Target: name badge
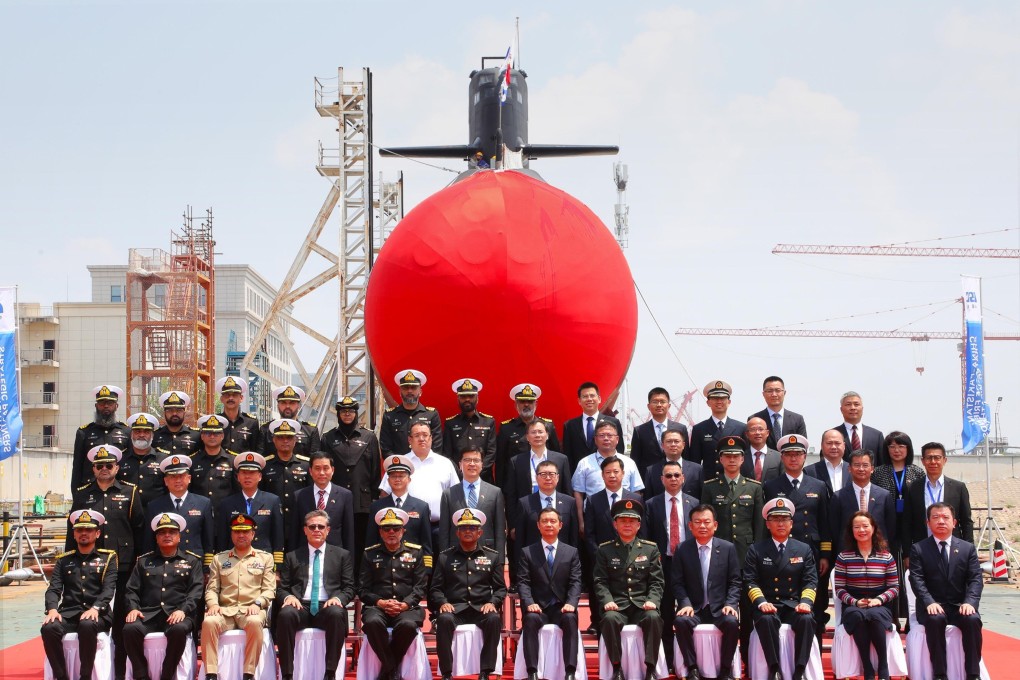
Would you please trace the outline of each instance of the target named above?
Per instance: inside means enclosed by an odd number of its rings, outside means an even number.
[[[766,556],[762,558],[762,563],[771,565],[773,563],[771,559],[771,558]]]
[[[896,501],[896,513],[900,513],[904,512],[904,499],[899,497]]]
[[[804,561],[804,557],[791,557],[788,561],[792,564],[802,563]]]

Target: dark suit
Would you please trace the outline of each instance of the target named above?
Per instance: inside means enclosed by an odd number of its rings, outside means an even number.
[[[503,421],[500,425],[497,434],[496,444],[495,479],[497,484],[504,488],[504,495],[506,496],[505,484],[510,468],[511,460],[518,455],[530,451],[530,445],[526,437],[528,424],[523,421],[519,415],[517,417]],[[552,420],[539,416],[535,416],[546,423],[549,437],[545,444],[548,450],[559,451],[561,447],[557,434],[555,424]]]
[[[494,485],[478,480],[476,483],[477,509],[484,513],[487,519],[478,543],[495,549],[500,556],[500,560],[505,560],[506,544],[506,520],[505,501],[501,490]],[[452,515],[457,511],[468,507],[463,483],[460,483],[445,490],[441,499],[441,512],[438,530],[439,544],[435,549],[437,553],[460,542],[452,528]]]
[[[851,481],[842,487],[841,491],[832,497],[829,514],[832,527],[831,534],[833,538],[833,555],[853,546],[843,546],[843,539],[850,517],[860,509],[859,493]],[[874,519],[876,524],[890,545],[894,545],[896,540],[896,524],[895,501],[892,495],[886,490],[872,483],[868,493],[868,511]]]
[[[777,440],[788,434],[798,434],[807,438],[806,425],[803,416],[784,408],[780,418],[781,422],[782,432],[777,434],[775,431],[774,422],[767,408],[748,416],[748,419],[756,417],[760,418],[766,422],[769,429],[769,433],[767,441],[767,446],[772,449],[777,449]]]
[[[277,566],[283,564],[284,550],[284,522],[280,499],[274,494],[259,489],[252,500],[250,514],[257,524],[252,544],[253,548],[271,553]],[[225,499],[216,511],[216,516],[219,527],[217,543],[220,552],[232,549],[230,521],[238,514],[248,512],[244,493],[240,492]]]
[[[823,459],[810,465],[806,465],[804,469],[805,474],[820,480],[825,483],[830,495],[834,495],[836,492],[833,488],[831,479],[828,473],[826,461]],[[842,462],[841,471],[842,488],[852,483],[849,466],[848,462]]]
[[[514,525],[516,532],[515,544],[521,548],[528,546],[540,540],[541,536],[537,524],[539,514],[543,506],[540,492],[519,499],[516,511],[512,513]],[[565,494],[555,493],[555,507],[559,513],[562,521],[562,526],[558,536],[558,541],[580,549],[579,536],[579,525],[575,499],[571,496]],[[514,558],[520,561],[520,548]]]
[[[508,503],[513,507],[518,499],[533,493],[531,449],[526,452],[516,455],[510,462],[508,473],[503,488],[504,496]],[[559,471],[559,481],[557,487],[558,492],[566,494],[572,494],[571,481],[571,464],[565,455],[556,451],[547,449],[546,454],[546,459],[554,463]]]
[[[708,592],[705,592],[703,574],[699,551],[700,546],[693,537],[682,543],[674,554],[671,563],[670,581],[677,611],[688,607],[694,608],[694,616],[676,616],[673,623],[676,639],[683,657],[683,663],[689,669],[697,666],[693,639],[695,627],[700,624],[713,624],[722,632],[720,663],[723,675],[729,675],[730,665],[737,647],[738,637],[738,617],[722,612],[724,605],[738,610],[741,592],[741,572],[735,545],[722,539],[713,537],[710,543],[709,571],[707,580]]]
[[[330,492],[326,499],[325,512],[329,515],[330,532],[327,538],[327,543],[342,547],[353,556],[355,552],[355,527],[353,503],[353,496],[351,492],[335,483],[331,483]],[[298,490],[295,495],[295,512],[302,528],[304,525],[304,518],[307,513],[317,508],[318,500],[318,489],[314,484]]]
[[[750,478],[760,482],[762,484],[778,477],[784,470],[779,452],[771,448],[766,448],[765,452],[765,456],[762,461],[762,472],[761,479],[757,478],[754,473],[755,465],[754,460],[755,452],[752,446],[746,456],[740,472]]]
[[[866,425],[858,425],[858,432],[862,450],[870,450],[874,455],[873,465],[876,466],[889,463],[884,444],[884,434],[880,431]],[[851,451],[851,438],[843,424],[843,422],[831,429],[839,431],[843,437],[845,446],[843,459],[848,462]]]
[[[722,468],[719,462],[716,447],[719,440],[725,437],[735,436],[744,437],[746,424],[728,415],[721,433],[712,417],[693,425],[690,445],[684,452],[683,457],[694,462],[700,463],[703,468],[703,479],[708,480],[722,474]],[[745,467],[747,461],[745,456]]]
[[[681,458],[681,463],[684,480],[682,492],[697,499],[701,497],[703,481],[702,477],[703,469],[700,464]],[[665,492],[661,477],[663,467],[666,461],[662,459],[652,464],[645,470],[643,479],[645,487],[641,492],[646,500]]]
[[[212,503],[208,498],[188,492],[178,511],[174,506],[174,497],[168,494],[159,497],[147,506],[146,524],[151,526],[151,520],[160,514],[172,512],[179,514],[186,520],[187,526],[180,534],[180,549],[202,556],[203,566],[208,567],[216,550],[216,527],[214,521]],[[145,551],[156,550],[154,532],[146,532]]]
[[[276,632],[281,674],[286,676],[293,674],[294,642],[297,631],[312,627],[325,630],[326,650],[325,664],[327,672],[336,672],[347,631],[347,606],[355,596],[353,561],[349,551],[325,542],[321,547],[321,584],[326,598],[319,602],[318,612],[313,615],[310,610],[310,601],[304,597],[310,578],[310,545],[306,542],[285,556],[276,598],[281,605],[287,596],[292,596],[301,601],[301,607],[281,606],[277,614]],[[339,606],[322,607],[325,601],[335,598],[341,602]]]
[[[632,435],[630,456],[643,476],[649,466],[666,458],[661,447],[661,441],[656,434],[655,421],[650,419],[635,428]],[[682,431],[685,442],[689,441],[687,428],[683,423],[667,419],[665,431]]]
[[[959,481],[943,476],[943,489],[941,501],[953,507],[957,524],[953,531],[953,536],[972,543],[974,536],[974,524],[972,519],[969,492],[965,484]],[[905,494],[906,520],[912,544],[919,542],[928,536],[925,500],[926,496],[927,477],[908,484]]]
[[[617,535],[613,522],[609,500],[605,489],[587,497],[584,506],[585,543],[593,559],[601,543],[616,539]],[[644,504],[643,499],[640,494],[627,491],[621,488],[618,494],[618,500],[635,500]],[[647,538],[647,524],[643,522],[639,534],[639,538]]]
[[[544,542],[538,541],[527,546],[521,551],[518,586],[523,624],[523,642],[526,667],[532,673],[538,666],[538,635],[542,626],[548,623],[558,625],[563,631],[563,655],[564,665],[568,671],[576,667],[578,652],[578,618],[577,609],[581,591],[581,566],[578,549],[559,541],[554,552],[553,564],[550,572]],[[536,603],[542,608],[541,612],[529,612],[527,608]],[[566,604],[573,606],[575,611],[565,613],[560,610]]]
[[[916,618],[925,628],[934,676],[946,676],[945,628],[947,624],[956,625],[962,632],[966,676],[973,677],[979,676],[982,645],[982,623],[978,612],[966,616],[959,613],[961,604],[969,604],[977,611],[983,587],[982,572],[974,545],[954,537],[948,545],[948,566],[943,562],[937,540],[933,536],[914,544],[911,549],[909,582],[916,596]],[[927,612],[927,606],[938,603],[944,610],[943,614],[932,615]]]
[[[601,423],[607,422],[614,425],[619,437],[616,449],[618,453],[624,453],[625,449],[622,425],[617,418],[598,412],[593,418],[592,440],[588,443],[586,435],[587,416],[582,415],[565,421],[563,428],[562,452],[569,459],[571,473],[582,458],[596,451],[595,438],[594,433]]]
[[[425,501],[408,495],[401,508],[410,515],[405,527],[404,541],[420,545],[429,558],[425,564],[431,569],[433,552],[430,507]],[[394,499],[392,493],[373,501],[369,511],[369,520],[366,532],[365,546],[370,546],[380,542],[379,529],[374,520],[375,515],[380,509],[395,507]]]
[[[663,593],[660,609],[664,623],[671,621],[675,613],[673,591],[669,586],[672,558],[669,554],[669,536],[666,526],[666,518],[670,515],[672,505],[671,498],[662,493],[647,500],[645,507],[645,516],[643,526],[649,539],[655,542],[660,552],[666,584]],[[677,508],[679,519],[681,543],[691,536],[688,525],[691,510],[699,504],[699,499],[681,492]],[[672,659],[672,647],[667,645],[666,659]]]

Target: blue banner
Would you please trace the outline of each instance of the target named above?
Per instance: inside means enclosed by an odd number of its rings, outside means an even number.
[[[964,345],[965,383],[963,406],[963,418],[962,441],[964,453],[968,453],[980,444],[988,433],[990,428],[985,388],[981,288],[981,278],[964,276],[962,281],[963,289],[965,333]]]
[[[14,455],[18,448],[23,424],[21,414],[21,408],[18,390],[18,358],[16,352],[17,313],[16,306],[16,292],[14,288],[0,288],[0,462]]]

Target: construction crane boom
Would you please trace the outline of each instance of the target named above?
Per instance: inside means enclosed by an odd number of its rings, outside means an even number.
[[[777,244],[771,252],[775,254],[843,255],[903,256],[922,257],[982,258],[989,259],[1020,259],[1020,249],[1000,248],[967,248],[929,247],[921,248],[901,246],[883,246],[821,245],[799,244]]]
[[[959,331],[880,331],[870,330],[776,329],[772,328],[758,329],[684,328],[676,330],[676,335],[706,336],[741,336],[774,337],[831,338],[851,338],[906,339],[919,341],[938,340],[963,340],[963,334]],[[985,333],[984,340],[1020,340],[1020,335],[1008,333]]]

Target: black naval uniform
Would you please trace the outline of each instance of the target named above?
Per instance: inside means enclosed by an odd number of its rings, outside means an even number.
[[[152,447],[142,455],[137,455],[129,445],[120,462],[117,478],[135,485],[141,495],[141,499],[146,506],[159,496],[167,493],[163,480],[163,475],[159,468],[159,463],[163,460],[164,454]]]
[[[192,456],[202,448],[199,431],[184,425],[176,432],[171,431],[164,425],[153,432],[152,447],[157,448],[168,454],[186,455]]]
[[[334,469],[331,482],[350,491],[353,497],[355,553],[354,558],[355,568],[359,574],[365,546],[365,538],[369,523],[371,504],[379,495],[378,485],[381,478],[381,460],[378,440],[373,431],[351,425],[349,437],[340,426],[325,433],[321,440],[321,450],[330,453]],[[369,543],[375,543],[374,537]]]
[[[320,449],[320,435],[317,427],[304,421],[299,421],[299,426],[296,436],[294,454],[299,454],[307,457]],[[269,429],[269,422],[260,427],[261,444],[262,448],[259,452],[267,458],[271,455],[275,455],[277,451],[273,440],[273,436]]]
[[[494,484],[493,470],[496,458],[496,429],[494,417],[477,411],[473,416],[468,417],[460,413],[446,419],[443,437],[443,455],[450,459],[458,470],[462,452],[469,447],[476,448],[483,453],[481,477],[483,481]]]
[[[99,549],[83,554],[76,549],[58,554],[45,595],[45,610],[56,609],[63,619],[41,626],[41,635],[46,655],[52,668],[55,680],[69,679],[63,652],[62,639],[66,633],[77,632],[79,640],[79,652],[81,676],[91,678],[96,654],[98,634],[109,630],[112,622],[112,602],[117,584],[118,561],[116,551]],[[94,606],[99,612],[99,621],[81,620],[81,614]]]
[[[232,451],[241,452],[261,452],[263,446],[261,429],[258,420],[243,411],[239,411],[238,419],[232,421],[223,413],[215,414],[226,422],[223,429],[224,437],[222,446]]]
[[[278,454],[272,454],[265,457],[266,462],[259,488],[279,497],[283,515],[284,537],[284,552],[289,552],[308,542],[302,533],[303,519],[296,516],[295,507],[295,495],[298,489],[309,486],[312,482],[309,472],[309,460],[307,456],[294,453],[289,460],[283,461]]]
[[[214,508],[228,496],[240,490],[234,474],[233,460],[237,453],[222,448],[216,456],[210,456],[202,450],[192,456],[191,479],[188,492],[210,499]]]
[[[124,625],[123,640],[135,674],[141,669],[149,669],[144,652],[144,638],[147,633],[164,632],[167,640],[165,657],[160,678],[173,678],[189,637],[193,634],[196,616],[203,602],[204,586],[202,559],[193,553],[178,549],[171,557],[164,557],[158,550],[140,555],[128,581],[126,596],[127,611],[140,610],[143,616],[135,621]],[[168,617],[177,610],[184,612],[185,617],[180,623],[167,626]]]
[[[452,673],[453,655],[452,651],[453,633],[458,624],[475,623],[483,633],[483,644],[480,663],[480,672],[494,672],[502,625],[501,608],[506,595],[504,576],[504,563],[495,549],[479,545],[469,553],[465,553],[459,543],[441,552],[437,557],[429,597],[429,604],[437,623],[437,648],[438,664],[441,675],[448,676]],[[481,609],[487,602],[497,607],[495,612],[482,614]],[[453,613],[439,613],[440,606],[447,603],[454,607]]]
[[[414,409],[409,410],[400,405],[387,409],[383,415],[379,435],[379,442],[383,456],[398,454],[403,455],[410,451],[408,440],[411,426],[416,423],[421,422],[429,425],[432,436],[431,450],[437,453],[443,453],[443,436],[439,412],[435,408],[424,406],[419,403]]]
[[[71,476],[71,489],[73,490],[91,481],[94,477],[91,464],[87,457],[88,451],[97,446],[104,445],[113,445],[123,452],[130,450],[131,428],[124,423],[119,421],[110,426],[104,427],[92,422],[80,426],[76,432],[73,453]]]
[[[601,544],[597,551],[594,572],[594,589],[601,615],[600,631],[610,662],[617,668],[622,660],[621,631],[625,624],[637,624],[644,634],[645,663],[654,666],[657,660],[662,639],[663,621],[659,608],[648,610],[643,609],[644,603],[650,601],[660,607],[664,588],[664,575],[659,551],[655,542],[636,538],[629,545],[618,538]],[[604,606],[613,601],[620,607],[615,611],[605,611]]]
[[[362,603],[362,630],[369,644],[380,660],[382,677],[398,668],[424,622],[424,612],[419,605],[425,595],[432,558],[417,544],[404,541],[395,552],[390,552],[382,542],[365,549],[359,576],[359,591]],[[393,617],[377,606],[378,600],[399,600],[410,608]],[[392,637],[386,629],[392,627]]]
[[[507,476],[510,472],[511,460],[520,453],[530,452],[530,445],[526,437],[528,424],[519,416],[514,418],[503,421],[500,425],[496,440],[495,474],[497,486],[504,488]],[[559,452],[561,448],[556,432],[556,427],[552,420],[545,418],[539,418],[546,422],[548,433],[546,449]]]
[[[814,622],[811,612],[799,613],[794,610],[801,603],[813,606],[818,584],[818,576],[812,547],[788,537],[781,557],[774,539],[770,536],[750,546],[743,567],[743,582],[752,605],[754,624],[771,674],[780,668],[779,651],[780,647],[779,628],[782,623],[789,623],[795,632],[795,668],[803,671],[809,660],[814,640]],[[758,607],[767,601],[778,609],[775,614],[765,614]]]
[[[117,551],[118,572],[113,610],[112,631],[115,653],[115,672],[118,677],[123,676],[126,660],[122,638],[125,614],[125,589],[143,538],[144,512],[137,486],[116,479],[104,492],[94,480],[74,491],[71,512],[86,509],[98,511],[106,518],[106,522],[100,527],[101,533],[96,543],[97,547]],[[73,549],[76,545],[71,526],[68,522],[66,549]]]

